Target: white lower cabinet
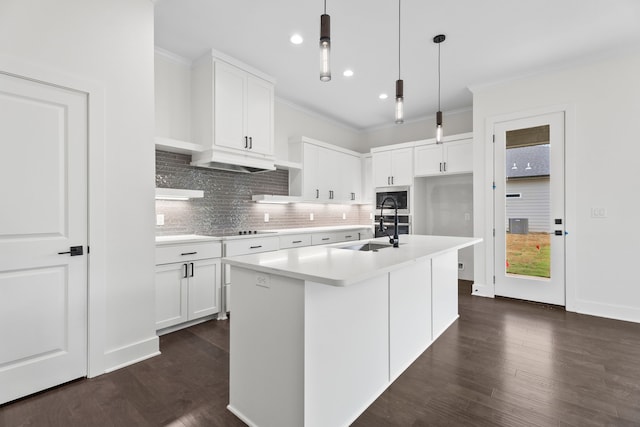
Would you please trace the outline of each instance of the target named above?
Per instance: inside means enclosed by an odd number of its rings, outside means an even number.
[[[155,284],[156,290],[156,330],[160,330],[220,312],[220,291],[221,245],[218,241],[213,243],[183,244],[158,247],[156,251],[156,260],[163,263],[156,266]]]
[[[245,239],[229,240],[224,243],[224,256],[228,257],[279,250],[280,237],[273,237],[262,237]],[[232,279],[230,266],[225,264],[223,283],[223,295],[225,301],[222,316],[219,316],[219,319],[226,319],[226,312],[231,312],[231,289]]]

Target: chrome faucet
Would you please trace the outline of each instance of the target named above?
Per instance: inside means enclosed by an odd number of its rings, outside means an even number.
[[[380,216],[379,231],[389,237],[389,242],[393,245],[394,249],[399,247],[398,226],[398,207],[396,199],[390,196],[385,197],[380,205]],[[390,199],[393,203],[395,209],[394,220],[394,233],[393,238],[386,233],[384,225],[383,209],[385,204]]]

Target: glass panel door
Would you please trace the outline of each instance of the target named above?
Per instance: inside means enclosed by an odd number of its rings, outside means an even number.
[[[499,123],[495,127],[495,230],[495,271],[496,295],[563,305],[565,301],[564,276],[564,120],[563,112]]]

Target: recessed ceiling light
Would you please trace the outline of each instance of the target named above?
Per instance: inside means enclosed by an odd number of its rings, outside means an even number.
[[[290,42],[293,44],[298,45],[302,43],[303,41],[303,40],[302,36],[298,34],[295,34],[290,37]]]
[[[379,99],[383,100],[388,98],[388,95],[386,93],[382,93],[379,95]]]
[[[348,69],[343,72],[343,76],[348,77],[352,77],[354,74],[353,70],[349,69]]]

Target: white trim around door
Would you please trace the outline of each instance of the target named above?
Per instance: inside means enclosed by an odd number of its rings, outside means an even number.
[[[88,232],[88,245],[90,249],[88,275],[88,314],[87,376],[92,377],[105,373],[106,327],[106,228],[106,200],[105,127],[105,88],[103,84],[21,60],[14,57],[0,55],[0,70],[6,73],[86,93],[88,98]]]

